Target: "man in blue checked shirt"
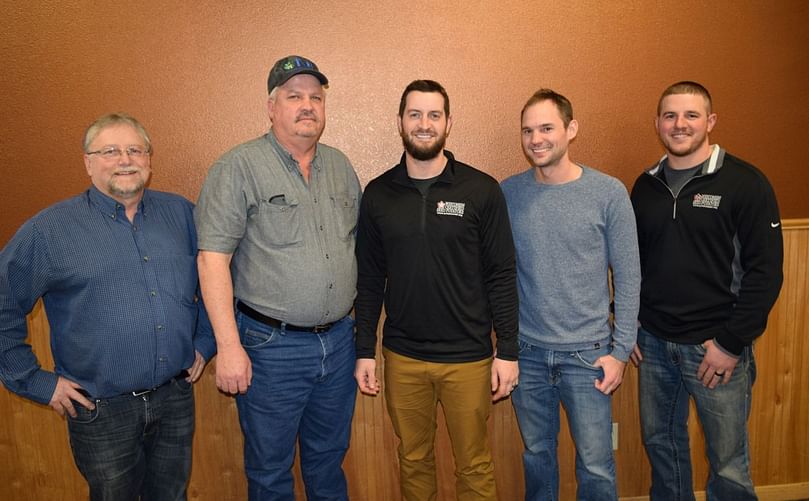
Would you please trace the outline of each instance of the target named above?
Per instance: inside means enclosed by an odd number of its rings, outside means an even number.
[[[215,352],[215,342],[204,306],[198,298],[197,243],[190,202],[177,195],[144,189],[151,173],[149,135],[137,120],[125,114],[108,114],[91,123],[84,136],[84,163],[92,185],[86,192],[45,209],[24,224],[0,254],[0,379],[9,390],[39,403],[48,404],[60,415],[67,415],[70,442],[77,466],[89,484],[91,500],[183,500],[190,472],[194,416],[193,382],[199,378],[207,361]],[[42,297],[50,326],[55,371],[42,369],[27,342],[26,316]]]

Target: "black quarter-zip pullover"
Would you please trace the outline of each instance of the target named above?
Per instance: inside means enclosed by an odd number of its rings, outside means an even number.
[[[362,197],[357,238],[358,288],[355,306],[357,325],[357,358],[374,358],[377,337],[376,332],[383,300],[387,315],[383,332],[383,345],[396,353],[420,360],[436,362],[471,362],[492,356],[491,333],[493,326],[497,336],[497,357],[506,360],[517,360],[518,311],[515,253],[505,200],[496,179],[457,160],[446,150],[447,166],[423,196],[408,176],[403,155],[400,163],[369,183]]]

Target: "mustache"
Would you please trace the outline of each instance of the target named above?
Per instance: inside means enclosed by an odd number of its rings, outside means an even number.
[[[295,120],[298,121],[305,119],[311,119],[316,120],[318,119],[317,115],[313,112],[309,110],[303,110],[297,115]]]

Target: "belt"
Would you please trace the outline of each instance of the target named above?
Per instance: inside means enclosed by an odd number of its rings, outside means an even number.
[[[237,299],[236,307],[239,311],[248,317],[256,321],[264,324],[273,328],[291,331],[317,333],[325,332],[331,330],[335,322],[306,327],[289,324],[263,314],[250,307],[241,301]]]
[[[176,380],[181,379],[186,379],[189,375],[188,371],[184,369],[179,373],[163,383],[155,387],[149,389],[145,389],[135,390],[122,395],[142,396],[148,394],[157,390],[163,387]]]
[[[118,395],[114,397],[108,397],[107,400],[111,398],[117,398],[131,396],[144,396],[166,386],[175,380],[188,378],[189,374],[185,369],[180,372],[163,383],[153,388],[136,390]],[[91,400],[96,400],[86,390],[82,389],[76,390],[85,397]]]

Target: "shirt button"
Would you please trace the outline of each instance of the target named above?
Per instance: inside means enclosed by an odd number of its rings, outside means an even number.
[[[329,284],[329,287],[327,288],[332,289],[333,288],[333,284]]]
[[[323,231],[323,227],[321,224],[319,227],[320,231]]]
[[[157,295],[156,291],[153,290],[149,292],[150,296],[154,297],[155,296]]]
[[[329,259],[329,255],[327,253],[325,256],[326,259]]]
[[[158,331],[162,331],[164,328],[165,327],[161,324],[162,325],[157,325],[157,329]]]
[[[148,262],[150,258],[148,257],[150,256],[144,256],[143,259],[144,261]]]

